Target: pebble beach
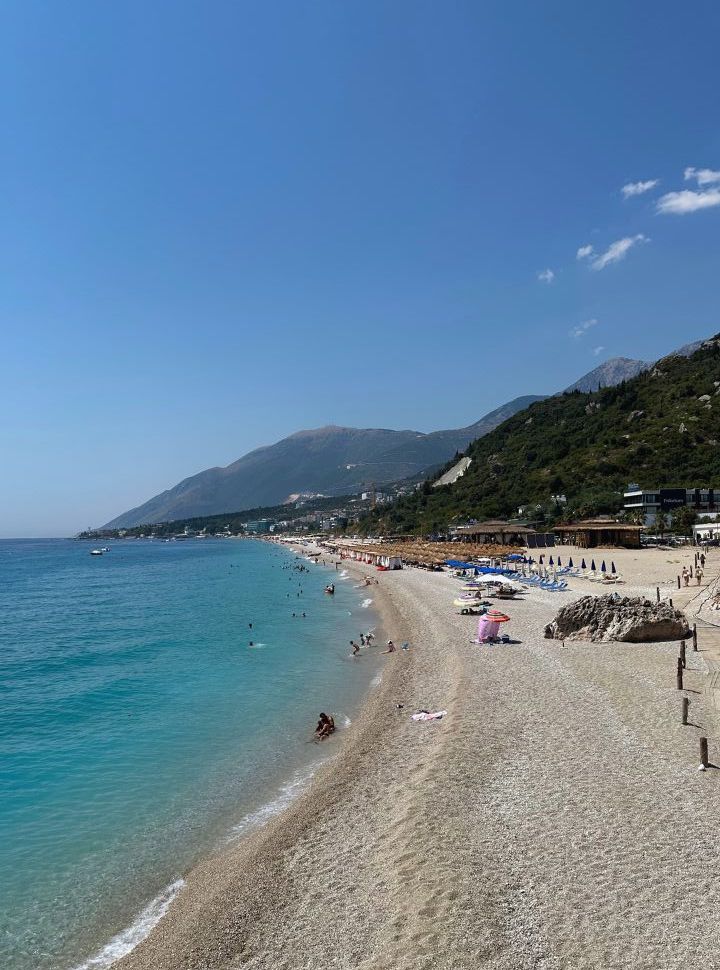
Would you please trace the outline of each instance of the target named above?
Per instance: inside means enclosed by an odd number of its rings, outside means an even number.
[[[119,970],[258,970],[486,968],[564,970],[717,966],[720,949],[720,848],[715,831],[720,812],[720,771],[698,771],[699,735],[709,737],[711,763],[720,764],[718,717],[708,682],[716,660],[700,614],[717,579],[720,553],[711,552],[703,588],[677,591],[675,576],[693,560],[690,550],[612,551],[626,584],[617,588],[623,595],[672,596],[691,622],[698,612],[701,650],[688,653],[684,696],[690,697],[690,725],[682,726],[675,677],[678,642],[648,644],[564,642],[543,639],[543,630],[560,606],[597,589],[595,584],[574,579],[565,594],[529,589],[520,600],[502,602],[515,645],[476,646],[470,643],[477,621],[451,607],[458,584],[449,574],[410,569],[382,574],[372,593],[386,636],[412,648],[385,656],[382,676],[350,731],[327,742],[333,752],[310,786],[281,816],[186,874],[186,886],[148,938],[116,965]],[[409,714],[421,709],[448,711],[440,721],[414,722]],[[344,564],[359,578],[369,567]]]

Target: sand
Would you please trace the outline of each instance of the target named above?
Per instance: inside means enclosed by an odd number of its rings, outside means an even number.
[[[542,639],[542,629],[560,605],[598,587],[578,579],[564,595],[531,589],[522,601],[500,604],[513,618],[507,629],[521,645],[480,647],[469,644],[477,620],[458,615],[450,603],[458,584],[450,576],[411,569],[382,575],[373,593],[389,637],[412,642],[411,650],[386,656],[382,683],[369,696],[362,715],[319,773],[309,791],[276,820],[187,875],[187,886],[148,939],[116,966],[120,970],[188,970],[238,968],[289,970],[524,968],[648,968],[720,967],[720,844],[715,833],[720,815],[720,771],[698,772],[698,735],[711,737],[711,759],[720,763],[717,714],[704,693],[709,670],[704,651],[689,653],[686,678],[693,725],[680,725],[680,695],[675,688],[676,644],[567,644]],[[693,556],[676,550],[608,553],[629,582],[621,592],[673,595],[676,574]],[[442,722],[414,723],[408,715],[419,708],[448,709]],[[720,551],[711,554],[707,578],[717,577]]]

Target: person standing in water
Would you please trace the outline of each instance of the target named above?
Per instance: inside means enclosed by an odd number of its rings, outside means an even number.
[[[351,640],[350,643],[352,650],[352,656],[356,656],[359,654],[360,648],[358,644],[353,640]]]

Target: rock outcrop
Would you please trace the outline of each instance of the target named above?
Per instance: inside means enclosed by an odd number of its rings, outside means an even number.
[[[688,635],[688,623],[683,613],[666,602],[656,603],[641,597],[624,597],[614,593],[597,597],[588,595],[562,608],[552,622],[545,627],[545,637],[552,639],[574,640],[638,642],[662,641],[680,639]]]

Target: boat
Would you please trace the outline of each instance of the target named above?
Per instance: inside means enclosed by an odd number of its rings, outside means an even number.
[[[93,556],[102,556],[103,554],[103,550],[101,549],[94,549],[89,553]]]

